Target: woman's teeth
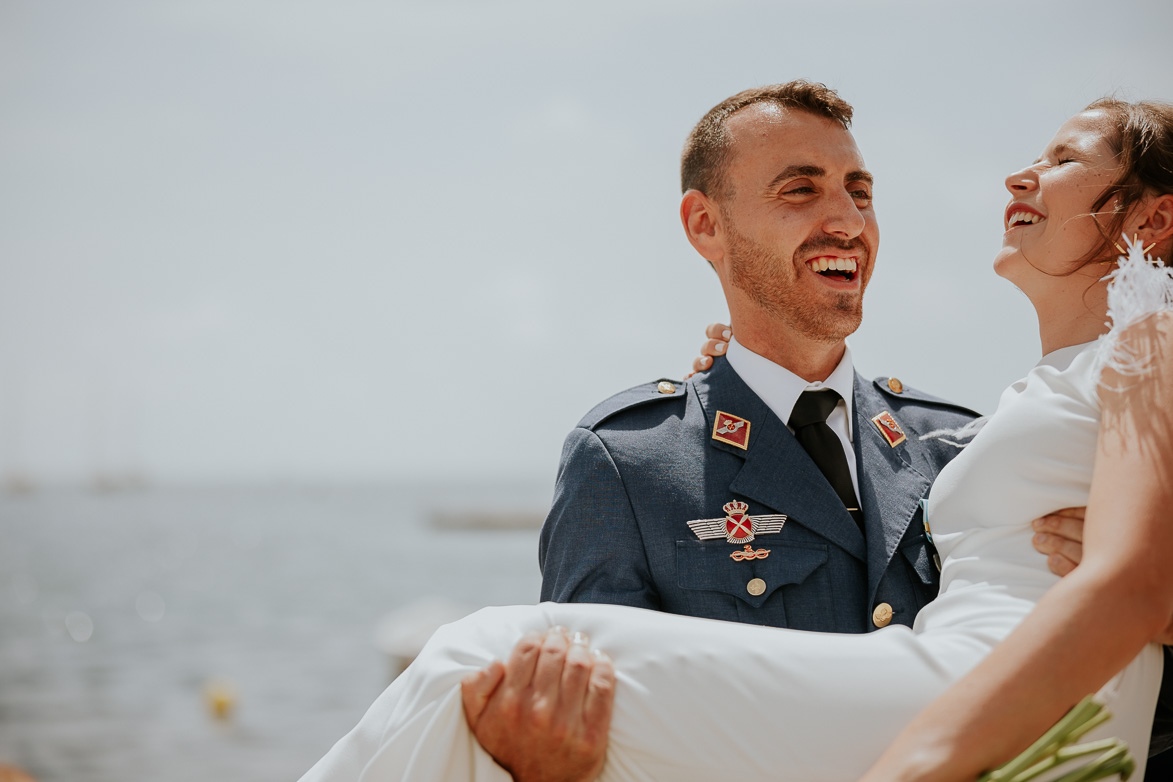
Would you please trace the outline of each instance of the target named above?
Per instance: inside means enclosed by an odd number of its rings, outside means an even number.
[[[857,270],[857,261],[853,258],[832,258],[822,257],[807,261],[808,268],[817,273],[828,271],[841,271],[853,273]]]
[[[1037,214],[1025,212],[1015,212],[1010,217],[1008,221],[1008,227],[1012,228],[1019,224],[1034,224],[1040,222],[1045,218]]]

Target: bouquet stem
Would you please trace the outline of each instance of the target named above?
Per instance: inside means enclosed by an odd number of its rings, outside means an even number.
[[[1039,739],[1020,755],[1000,767],[981,776],[977,782],[1027,782],[1072,760],[1098,754],[1093,761],[1058,778],[1054,782],[1093,782],[1117,775],[1123,780],[1127,780],[1135,769],[1135,763],[1126,743],[1118,739],[1109,739],[1071,746],[1075,741],[1111,718],[1111,713],[1089,695],[1073,708]]]

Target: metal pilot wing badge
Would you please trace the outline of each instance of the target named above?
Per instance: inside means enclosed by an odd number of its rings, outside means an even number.
[[[748,514],[748,505],[744,502],[735,500],[725,504],[722,509],[728,514],[724,518],[687,521],[687,524],[700,540],[707,540],[723,538],[730,543],[740,545],[752,543],[756,536],[780,532],[787,518],[786,514],[777,514],[754,516]],[[737,561],[752,559],[765,559],[768,555],[770,550],[760,549],[754,551],[751,546],[745,545],[744,550],[735,552],[730,556]]]

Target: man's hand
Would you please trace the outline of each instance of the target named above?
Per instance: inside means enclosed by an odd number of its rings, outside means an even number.
[[[496,661],[481,671],[466,676],[462,682],[463,705],[468,724],[484,749],[519,782],[588,782],[595,779],[603,768],[613,705],[615,678],[611,661],[604,653],[589,651],[589,638],[577,632],[571,639],[565,629],[555,627],[542,634],[536,632],[525,635],[515,647],[507,664]]]
[[[1071,572],[1080,563],[1082,556],[1083,527],[1086,507],[1063,509],[1034,520],[1032,524],[1035,533],[1032,542],[1036,550],[1048,557],[1048,568],[1057,575],[1064,576]]]

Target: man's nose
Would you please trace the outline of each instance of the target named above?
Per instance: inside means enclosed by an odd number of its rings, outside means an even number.
[[[828,234],[836,235],[848,239],[853,239],[862,233],[866,224],[866,219],[852,195],[843,191],[827,201],[827,210],[823,223],[823,231]]]

